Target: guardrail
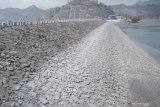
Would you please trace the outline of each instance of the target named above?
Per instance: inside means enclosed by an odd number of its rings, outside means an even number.
[[[78,21],[76,22],[81,21],[88,21],[99,20],[103,20],[99,18],[95,18],[97,19],[79,19],[65,20],[48,20],[34,21],[16,21],[2,22],[0,23],[0,27],[14,26],[18,26],[33,25],[38,25],[45,24],[56,23],[69,22],[73,22]]]

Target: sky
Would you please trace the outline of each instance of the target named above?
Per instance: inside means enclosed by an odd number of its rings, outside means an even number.
[[[35,5],[40,8],[45,9],[52,8],[58,6],[64,5],[67,1],[68,0],[0,0],[0,7],[1,9],[8,8],[22,8],[20,9],[26,8],[32,5]],[[138,1],[147,1],[145,0],[98,0],[100,1],[107,4],[108,5],[122,4],[123,3],[129,5],[131,5],[137,2]]]

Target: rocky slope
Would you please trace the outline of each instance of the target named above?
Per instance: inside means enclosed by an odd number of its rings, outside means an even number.
[[[34,79],[24,79],[19,83],[13,86],[12,92],[9,96],[9,101],[2,104],[4,105],[14,105],[17,107],[25,107],[23,106],[30,107],[127,107],[128,91],[127,76],[126,69],[122,60],[123,56],[121,56],[121,52],[123,52],[121,44],[115,34],[113,36],[113,30],[115,33],[115,27],[110,25],[108,22],[99,27],[83,38],[81,40],[78,44],[75,44],[71,47],[63,51],[52,58],[48,62],[44,63],[40,70],[38,71],[42,71],[36,74],[32,75]]]
[[[13,27],[9,27],[1,28],[0,31],[0,105],[9,100],[12,95],[12,91],[11,90],[13,85],[19,83],[22,79],[28,81],[32,79],[34,74],[37,72],[42,65],[44,63],[54,56],[58,53],[75,44],[79,41],[87,34],[95,28],[102,24],[104,22],[100,21],[94,21],[89,22],[76,22],[56,23],[47,25],[29,26]],[[17,86],[16,89],[17,89],[21,88]],[[11,104],[9,103],[9,105],[13,105]]]
[[[1,45],[1,68],[1,92],[0,107],[54,107],[115,107],[159,107],[160,95],[160,65],[155,62],[146,52],[141,49],[132,41],[117,27],[111,23],[106,23],[94,30],[93,29],[99,25],[104,22],[78,22],[70,23],[59,23],[52,25],[26,27],[18,28],[2,28],[1,35],[1,43],[6,43],[6,45]],[[22,28],[25,35],[20,35],[24,33],[15,33],[22,31]],[[15,45],[21,41],[22,41],[21,45]],[[92,32],[87,35],[85,34],[92,30]],[[7,33],[12,31],[12,35]],[[20,39],[15,39],[17,37]]]

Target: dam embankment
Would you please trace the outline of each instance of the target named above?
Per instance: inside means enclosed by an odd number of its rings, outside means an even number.
[[[77,43],[90,32],[105,22],[101,21],[86,21],[84,22],[68,22],[47,24],[37,25],[15,26],[9,27],[1,27],[0,32],[0,106],[4,105],[7,101],[13,100],[9,98],[12,96],[12,91],[13,85],[17,84],[21,81],[26,81],[26,83],[34,77],[34,74],[38,73],[42,65],[52,57],[56,55],[67,48],[72,46],[72,45]],[[13,103],[7,103],[7,107]],[[20,88],[18,84],[18,90]]]
[[[134,42],[125,34],[118,28],[113,32],[116,35],[117,32],[117,38],[123,38],[119,42],[121,41],[121,45],[122,43],[124,47],[123,48],[128,50],[125,51],[127,52],[123,54],[123,56],[127,57],[123,59],[124,63],[127,68],[127,72],[129,81],[129,89],[131,93],[131,98],[134,106],[132,107],[143,107],[146,105],[148,105],[148,107],[158,107],[160,103],[159,91],[160,87],[160,81],[159,83],[160,77],[160,67],[158,63],[145,51],[136,44],[136,42]]]
[[[28,107],[54,107],[52,106],[61,107],[136,107],[141,106],[145,103],[151,105],[148,107],[158,107],[154,105],[159,101],[160,91],[160,66],[147,53],[140,48],[118,27],[111,23],[105,23],[89,33],[84,35],[79,41],[75,43],[71,46],[63,50],[57,54],[53,56],[47,61],[43,62],[38,70],[40,72],[33,72],[27,77],[16,83],[8,92],[7,96],[7,100],[2,99],[3,102],[1,103],[2,107],[8,104],[12,106],[21,107],[25,106]],[[81,26],[85,27],[80,30],[81,31],[74,33],[80,35],[84,29],[85,31],[90,25],[88,27],[83,23]],[[79,29],[80,26],[75,26],[74,29]],[[66,37],[66,31],[63,36]],[[71,34],[74,31],[70,31]],[[29,66],[25,66],[26,69]],[[93,22],[88,24],[93,24]]]

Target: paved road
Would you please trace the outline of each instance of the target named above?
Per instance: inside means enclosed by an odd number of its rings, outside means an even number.
[[[105,24],[96,29],[84,38],[76,45],[67,49],[67,50],[59,54],[55,57],[46,63],[41,69],[40,73],[33,76],[34,78],[26,83],[26,80],[22,80],[22,82],[13,87],[14,91],[10,101],[7,104],[18,107],[126,107],[127,103],[128,87],[128,82],[126,74],[121,61],[119,55],[121,55],[119,51],[115,48],[117,45],[113,38],[114,37],[111,32],[114,25],[108,24],[110,23],[105,23]]]

